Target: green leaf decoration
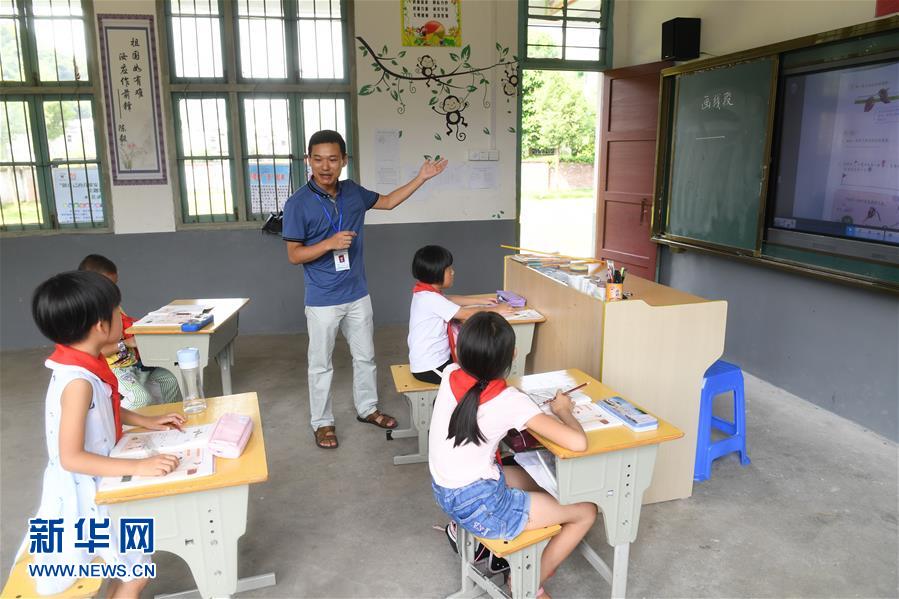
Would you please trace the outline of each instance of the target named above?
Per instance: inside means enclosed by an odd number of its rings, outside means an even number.
[[[401,58],[405,56],[406,55],[406,51],[404,50],[405,51],[401,51],[398,53],[398,57]]]
[[[502,51],[502,47],[499,42],[496,42],[496,48],[498,52],[500,52]]]
[[[510,126],[509,128],[508,126],[508,131],[511,133],[515,133],[516,131],[516,129],[515,128]]]
[[[467,88],[468,93],[469,92],[472,92],[477,91],[477,87],[473,85],[469,85]]]
[[[438,153],[434,158],[435,161],[440,161],[441,159],[441,157]]]
[[[398,65],[398,62],[395,60],[391,60],[391,64],[394,65]]]
[[[402,138],[403,134],[403,130],[399,130],[398,133],[398,138]]]
[[[368,84],[369,85],[363,85],[358,92],[360,96],[362,96],[369,95],[373,93],[374,89],[372,85]]]
[[[429,106],[432,106],[436,104],[438,100],[439,99],[435,96],[432,96],[430,100],[429,101]]]
[[[483,130],[484,134],[489,135],[490,133],[490,132],[489,128],[485,127]]]
[[[384,45],[382,48],[382,54],[386,54],[388,52],[388,48],[387,45]]]
[[[450,53],[450,57],[452,61],[457,62],[458,62],[459,58],[459,55],[455,53]]]
[[[461,53],[462,58],[466,61],[469,59],[471,53],[470,46],[471,45],[466,45],[463,49]]]
[[[433,158],[429,155],[423,155],[426,160],[430,160]]]
[[[399,99],[398,94],[395,90],[391,90],[391,92],[390,93],[392,98],[396,101],[400,100]]]
[[[439,141],[443,139],[442,138],[439,134],[434,134],[434,138]]]

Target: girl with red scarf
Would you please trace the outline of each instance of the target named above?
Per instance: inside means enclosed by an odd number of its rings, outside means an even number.
[[[138,460],[110,458],[109,453],[122,434],[122,423],[160,431],[181,426],[185,420],[181,415],[173,413],[156,417],[143,416],[120,407],[117,381],[101,352],[103,346],[121,337],[120,292],[112,282],[98,273],[76,271],[56,275],[38,286],[32,299],[32,313],[39,330],[57,345],[45,364],[53,372],[46,397],[45,422],[49,463],[44,473],[41,503],[35,518],[62,519],[63,530],[61,552],[33,554],[34,562],[41,564],[75,564],[89,564],[98,555],[110,566],[124,565],[129,576],[113,581],[108,591],[110,597],[138,597],[148,579],[130,577],[134,564],[150,560],[144,553],[118,554],[115,541],[91,554],[86,548],[74,546],[78,538],[75,524],[82,518],[101,521],[109,517],[106,506],[96,504],[94,499],[100,478],[106,476],[163,476],[177,467],[177,456],[160,455]],[[37,590],[41,595],[61,593],[75,581],[74,577],[57,576],[36,578]],[[110,520],[109,539],[119,539],[118,522]]]
[[[419,248],[413,259],[412,272],[417,281],[413,289],[413,297],[410,309],[410,319],[408,340],[410,366],[413,376],[422,381],[438,385],[441,381],[440,373],[454,360],[452,349],[457,333],[451,329],[478,312],[488,311],[509,314],[515,311],[506,304],[484,306],[485,301],[490,304],[496,304],[496,300],[442,294],[445,289],[452,287],[454,281],[453,256],[448,250],[440,246],[430,245]]]
[[[515,337],[512,328],[504,318],[494,313],[479,313],[467,320],[460,331],[457,349],[458,363],[447,367],[435,401],[429,436],[429,466],[435,498],[440,507],[458,524],[479,537],[493,539],[513,539],[524,531],[560,524],[562,531],[550,540],[541,557],[541,585],[578,544],[592,526],[597,512],[594,504],[587,502],[564,505],[540,488],[520,466],[499,466],[496,457],[498,444],[510,429],[529,429],[572,451],[584,451],[588,440],[572,412],[570,398],[559,391],[550,405],[555,417],[545,414],[526,394],[504,383],[513,359]]]

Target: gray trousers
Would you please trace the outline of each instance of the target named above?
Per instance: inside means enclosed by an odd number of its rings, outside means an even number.
[[[308,382],[312,429],[335,424],[330,391],[333,373],[332,356],[338,328],[342,333],[349,345],[353,360],[353,398],[357,414],[364,418],[376,410],[378,405],[375,355],[373,341],[373,314],[370,295],[350,303],[333,306],[305,308],[309,338],[308,355]]]

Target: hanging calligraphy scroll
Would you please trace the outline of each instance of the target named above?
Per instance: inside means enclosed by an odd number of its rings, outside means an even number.
[[[130,185],[167,184],[167,177],[163,136],[153,15],[124,15],[100,14],[98,18],[111,167],[113,185]]]

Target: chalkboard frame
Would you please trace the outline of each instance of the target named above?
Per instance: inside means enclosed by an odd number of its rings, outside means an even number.
[[[769,200],[768,180],[772,172],[771,164],[781,67],[786,53],[818,47],[831,43],[895,31],[899,35],[899,15],[726,55],[692,62],[663,70],[661,74],[655,181],[651,228],[653,242],[671,247],[675,251],[694,250],[742,260],[774,268],[873,289],[899,294],[899,277],[892,274],[885,278],[859,275],[843,270],[834,270],[821,265],[822,260],[810,260],[797,257],[787,259],[770,250],[773,243],[765,239],[766,221]],[[764,188],[760,194],[756,250],[750,252],[718,243],[673,235],[667,231],[668,206],[672,158],[672,137],[676,120],[676,83],[678,75],[734,65],[761,58],[777,58],[769,110],[769,117],[765,155],[768,161],[765,173]]]
[[[670,102],[672,109],[666,160],[666,189],[670,190],[676,155],[674,139],[676,138],[678,125],[675,114],[680,101],[680,93],[683,75],[695,75],[712,72],[725,68],[731,68],[767,60],[771,62],[768,77],[768,92],[765,106],[764,127],[764,141],[761,157],[761,177],[758,197],[756,198],[757,212],[752,247],[718,243],[705,239],[684,236],[668,232],[671,226],[670,198],[669,194],[663,221],[666,238],[686,243],[694,243],[698,245],[742,255],[761,256],[761,246],[763,238],[770,168],[772,135],[777,96],[777,75],[779,68],[779,55],[750,58],[708,68],[681,72],[669,79]]]

